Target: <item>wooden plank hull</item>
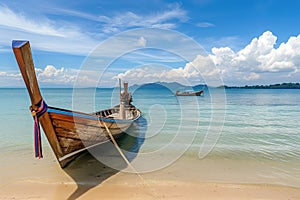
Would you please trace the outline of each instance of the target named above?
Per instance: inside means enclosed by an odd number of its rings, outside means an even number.
[[[105,127],[105,124],[115,139],[123,133],[130,127],[132,123],[140,117],[140,111],[133,106],[131,108],[132,118],[124,120],[120,120],[112,118],[109,118],[109,116],[102,116],[95,114],[97,113],[91,114],[81,113],[68,110],[60,109],[52,107],[49,107],[48,112],[47,112],[49,116],[58,141],[59,146],[62,151],[62,155],[58,156],[58,160],[63,168],[70,162],[77,157],[76,155],[90,148],[104,143],[110,141],[110,137]],[[109,114],[118,111],[112,109],[113,111],[106,113]],[[48,134],[45,132],[46,136]],[[99,113],[104,111],[100,111]]]

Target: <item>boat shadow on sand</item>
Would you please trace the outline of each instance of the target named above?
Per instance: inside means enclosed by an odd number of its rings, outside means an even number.
[[[126,163],[119,153],[115,147],[110,141],[106,143],[95,147],[86,152],[79,157],[75,160],[67,167],[63,170],[75,181],[77,185],[77,189],[67,198],[70,200],[77,199],[85,193],[94,187],[100,184],[107,179],[121,170],[127,167]],[[128,132],[118,138],[117,142],[124,154],[130,163],[135,157],[144,142],[145,135],[147,130],[147,120],[141,116],[137,121],[133,123],[131,127],[125,132]],[[103,159],[108,161],[109,159],[110,167],[102,163]]]

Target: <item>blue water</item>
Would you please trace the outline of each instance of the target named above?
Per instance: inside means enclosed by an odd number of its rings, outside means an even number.
[[[210,91],[217,94],[213,101],[208,90],[203,97],[175,97],[170,89],[155,89],[139,88],[133,92],[133,102],[143,113],[143,117],[147,123],[145,139],[139,152],[141,155],[155,152],[159,152],[171,155],[170,160],[166,159],[166,164],[176,157],[198,157],[202,147],[208,147],[212,150],[204,158],[215,160],[219,165],[222,160],[233,161],[237,164],[244,161],[256,163],[255,167],[264,166],[261,171],[265,170],[264,175],[264,182],[271,183],[275,180],[279,183],[296,186],[300,177],[300,131],[299,127],[300,115],[300,90],[264,89],[227,89],[224,97],[221,90]],[[26,89],[0,89],[0,105],[1,109],[0,120],[0,162],[4,162],[7,156],[18,158],[32,153],[33,124],[29,109],[30,101]],[[92,112],[110,107],[118,103],[118,90],[106,89],[42,89],[42,94],[48,105],[86,112]],[[47,141],[43,135],[43,144],[47,147],[44,151],[50,151]],[[214,128],[209,130],[210,126]],[[213,102],[217,99],[216,104]]]

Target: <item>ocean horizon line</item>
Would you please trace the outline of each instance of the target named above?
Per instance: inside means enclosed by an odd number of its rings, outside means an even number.
[[[184,85],[180,83],[176,82],[150,82],[148,83],[138,84],[134,84],[129,87],[130,88],[136,88],[140,87],[147,86],[150,88],[149,86],[160,85],[170,88],[174,89],[178,88],[179,89],[191,88],[191,87],[195,89],[198,87],[216,88],[233,89],[300,89],[300,83],[298,82],[281,83],[271,84],[264,84],[246,85],[242,86],[234,85],[230,86],[225,84],[224,85],[216,86],[210,86],[206,84],[199,84],[192,86]],[[83,87],[61,86],[40,86],[41,89],[115,89],[119,88],[118,86],[114,87]],[[25,84],[24,86],[0,86],[0,89],[26,89],[26,88]]]

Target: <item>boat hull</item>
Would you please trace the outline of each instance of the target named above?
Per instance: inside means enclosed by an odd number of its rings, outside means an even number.
[[[140,111],[133,106],[131,106],[132,118],[123,120],[117,119],[112,118],[108,116],[101,116],[96,114],[105,113],[102,111],[91,114],[76,112],[68,110],[51,107],[48,108],[47,114],[48,114],[58,141],[58,144],[62,152],[62,155],[58,155],[58,160],[63,168],[74,159],[82,152],[88,149],[93,147],[104,143],[110,141],[109,133],[107,131],[106,126],[113,137],[117,138],[129,128],[133,122],[137,120],[140,116]],[[111,112],[105,112],[108,114],[113,113],[117,113],[116,107],[106,110]],[[47,135],[47,132],[44,133]]]
[[[189,92],[177,93],[174,95],[179,96],[200,96],[205,92],[202,90],[201,91],[193,92]]]

